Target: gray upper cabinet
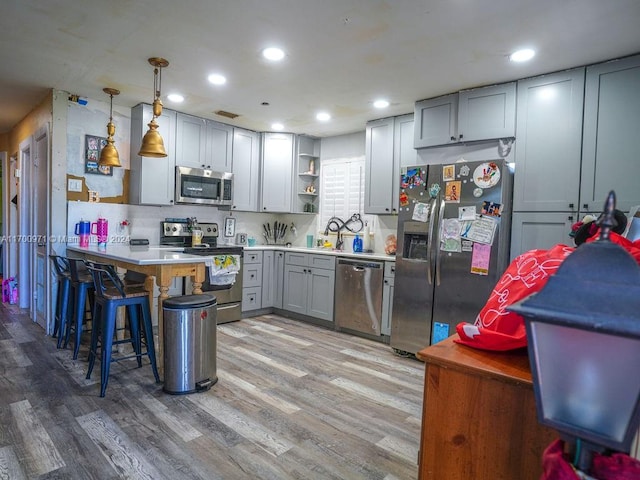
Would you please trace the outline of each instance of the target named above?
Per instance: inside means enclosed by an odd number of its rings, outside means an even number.
[[[365,161],[365,187],[364,212],[368,214],[392,214],[394,199],[392,181],[397,166],[394,160],[394,117],[368,122],[366,128]]]
[[[262,133],[261,203],[260,212],[290,212],[292,201],[292,182],[294,147],[294,135],[285,133]]]
[[[176,165],[197,168],[203,168],[223,172],[230,172],[232,168],[233,127],[217,122],[189,115],[178,113],[176,129]]]
[[[515,162],[514,196],[513,205],[514,211],[528,211],[532,212],[549,211],[577,213],[579,200],[582,135],[583,100],[585,68],[571,70],[518,81]]]
[[[414,148],[420,148],[442,145],[457,142],[458,102],[458,94],[456,93],[441,97],[420,101],[415,104],[414,121]]]
[[[159,132],[163,139],[167,157],[161,158],[151,158],[138,156],[142,138],[148,129],[147,125],[152,119],[152,106],[147,104],[140,104],[132,108],[131,121],[130,162],[131,166],[130,175],[130,203],[141,205],[173,205],[174,201],[175,177],[175,152],[176,112],[164,108],[162,115],[157,120]]]
[[[206,123],[205,119],[186,114],[178,113],[176,120],[176,165],[181,166],[197,168],[205,168],[206,156]]]
[[[232,210],[243,211],[258,211],[260,145],[260,134],[252,131],[235,128],[233,139],[233,150],[232,173],[234,174]]]
[[[206,125],[205,164],[205,168],[220,172],[232,172],[232,158],[234,130],[232,126],[210,120],[206,120]]]
[[[401,116],[385,118],[367,123],[366,132],[365,161],[365,189],[364,212],[370,214],[394,214],[398,212],[400,167],[418,164],[417,153],[413,145],[414,123],[413,113]]]
[[[640,204],[640,189],[637,182],[640,177],[640,165],[637,142],[640,129],[640,56],[628,58],[588,67],[586,75],[582,170],[581,175],[580,207],[582,211],[601,212],[606,196],[610,190],[615,190],[617,199],[617,208],[627,212],[631,206]]]
[[[414,146],[414,113],[400,116],[394,118],[394,157],[397,161],[398,167],[404,167],[416,165],[421,163],[418,157],[417,152]],[[396,182],[396,188],[399,188],[399,182]]]
[[[516,83],[512,82],[493,86],[461,91],[457,93],[417,102],[415,108],[414,147],[420,148],[472,141],[511,137],[515,136],[515,119]]]

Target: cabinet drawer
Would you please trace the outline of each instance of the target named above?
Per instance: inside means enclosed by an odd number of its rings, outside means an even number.
[[[395,262],[385,262],[384,271],[384,277],[394,277],[395,275]]]
[[[309,266],[314,267],[332,270],[335,270],[335,257],[330,255],[309,255]]]
[[[304,266],[308,266],[308,255],[303,253],[291,252],[285,252],[285,264],[292,265]]]
[[[245,263],[243,267],[243,288],[248,287],[260,287],[262,283],[262,264],[249,264]]]
[[[242,312],[246,311],[255,310],[261,308],[261,287],[253,287],[249,288],[243,288],[242,295]]]
[[[263,256],[263,252],[261,251],[251,251],[249,252],[245,250],[244,253],[244,263],[247,264],[255,264],[262,263]]]

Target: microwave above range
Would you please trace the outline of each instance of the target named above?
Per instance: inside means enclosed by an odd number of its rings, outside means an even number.
[[[226,172],[218,172],[206,169],[176,166],[176,178],[175,203],[181,204],[231,205],[232,201],[233,174]]]

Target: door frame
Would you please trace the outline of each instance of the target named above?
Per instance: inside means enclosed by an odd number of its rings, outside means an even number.
[[[49,190],[49,176],[50,154],[49,129],[47,124],[36,132],[33,137],[33,145],[30,182],[31,192],[30,196],[31,202],[31,230],[32,234],[29,240],[31,263],[31,279],[30,283],[32,287],[31,304],[32,319],[38,323],[47,333],[52,333],[50,295],[49,288],[51,276],[51,266],[48,260],[48,239],[50,228],[49,221],[50,217],[48,213],[50,201]]]
[[[18,267],[17,271],[18,283],[18,307],[25,309],[29,309],[30,318],[34,319],[31,310],[31,281],[32,277],[31,270],[31,257],[29,245],[24,239],[29,238],[32,232],[30,215],[31,209],[31,203],[30,198],[31,188],[30,184],[33,147],[33,136],[29,136],[19,144],[18,163],[16,170],[18,181],[17,189],[18,197],[18,234],[16,240],[18,247]]]

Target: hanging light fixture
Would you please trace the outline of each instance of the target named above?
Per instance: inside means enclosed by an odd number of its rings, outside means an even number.
[[[110,96],[110,111],[109,122],[107,125],[107,131],[108,135],[107,140],[107,144],[101,151],[98,165],[112,167],[121,167],[121,165],[118,152],[114,144],[115,126],[113,122],[112,112],[113,110],[113,95],[119,95],[120,91],[112,88],[105,88],[102,90]]]
[[[165,150],[163,139],[158,131],[158,125],[155,119],[162,114],[162,102],[160,98],[161,92],[161,74],[162,68],[166,67],[170,64],[166,59],[158,57],[153,57],[148,59],[149,63],[154,67],[154,91],[153,114],[152,119],[148,125],[149,129],[143,138],[138,156],[159,158],[168,156]]]

